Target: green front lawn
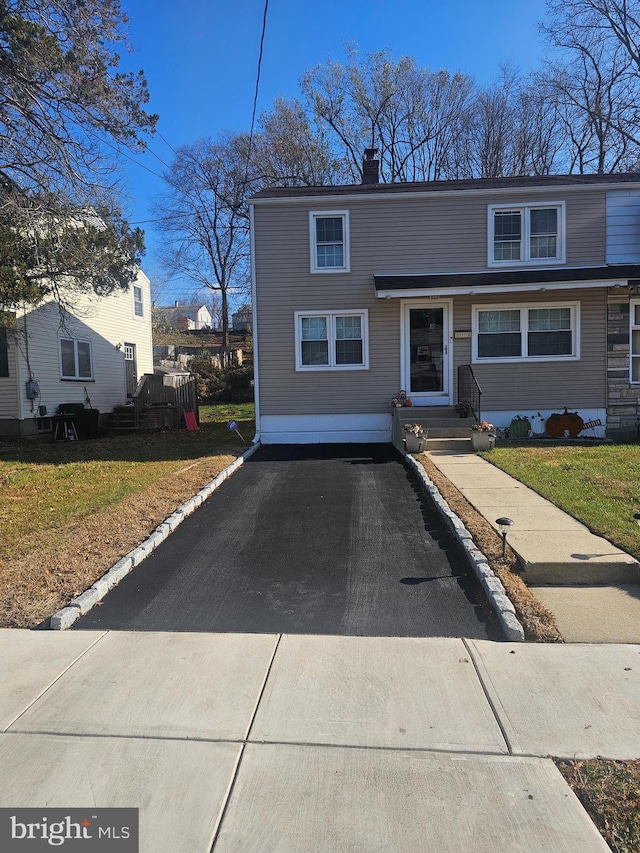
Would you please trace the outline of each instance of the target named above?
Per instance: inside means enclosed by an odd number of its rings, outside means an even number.
[[[525,484],[585,524],[595,533],[603,536],[640,560],[640,527],[633,521],[633,514],[640,511],[640,445],[625,444],[584,447],[568,446],[545,447],[531,446],[498,447],[483,457]]]

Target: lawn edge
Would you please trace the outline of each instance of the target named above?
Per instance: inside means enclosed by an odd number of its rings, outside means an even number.
[[[404,458],[405,464],[417,474],[423,487],[427,492],[448,529],[459,542],[490,603],[494,610],[507,640],[513,642],[525,642],[524,628],[516,616],[515,608],[508,596],[502,583],[492,570],[486,557],[476,545],[471,533],[467,529],[462,521],[449,506],[437,487],[429,477],[423,466],[411,454],[406,454]]]
[[[121,558],[114,564],[86,590],[52,615],[48,626],[49,630],[65,630],[88,612],[107,595],[107,593],[158,547],[180,524],[200,506],[260,447],[260,442],[256,442],[194,495],[179,506],[155,528],[153,532],[135,548]]]

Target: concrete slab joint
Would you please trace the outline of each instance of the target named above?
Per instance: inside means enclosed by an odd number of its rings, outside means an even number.
[[[507,639],[516,642],[524,642],[524,629],[516,618],[514,606],[508,597],[502,583],[493,573],[484,554],[476,547],[471,534],[466,528],[461,520],[450,508],[435,485],[429,478],[421,464],[412,456],[408,454],[404,457],[405,464],[417,474],[426,491],[430,494],[439,513],[453,534],[458,539],[496,614]]]
[[[158,526],[145,541],[111,566],[90,588],[52,615],[50,622],[50,630],[66,630],[81,616],[85,614],[98,602],[136,566],[140,564],[161,543],[198,507],[234,472],[257,450],[260,444],[256,443],[219,474],[194,496],[179,507]]]

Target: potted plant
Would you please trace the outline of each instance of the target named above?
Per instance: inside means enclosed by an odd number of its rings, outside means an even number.
[[[411,398],[407,396],[406,392],[403,390],[401,390],[398,395],[394,396],[391,401],[392,407],[396,408],[411,407],[412,403]]]
[[[460,402],[455,405],[454,409],[458,414],[460,418],[465,418],[470,417],[473,413],[473,408],[469,402]]]
[[[484,420],[479,423],[474,424],[471,428],[471,436],[472,446],[475,451],[489,451],[493,449],[496,437],[494,425]]]
[[[427,441],[427,432],[422,425],[416,423],[412,424],[406,423],[404,426],[404,440],[407,453],[421,453],[426,449]]]

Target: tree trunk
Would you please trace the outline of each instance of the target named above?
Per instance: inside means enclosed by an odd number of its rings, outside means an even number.
[[[229,326],[228,303],[227,292],[226,287],[221,289],[221,302],[222,324],[222,339],[221,344],[223,348],[227,348],[229,345]]]

